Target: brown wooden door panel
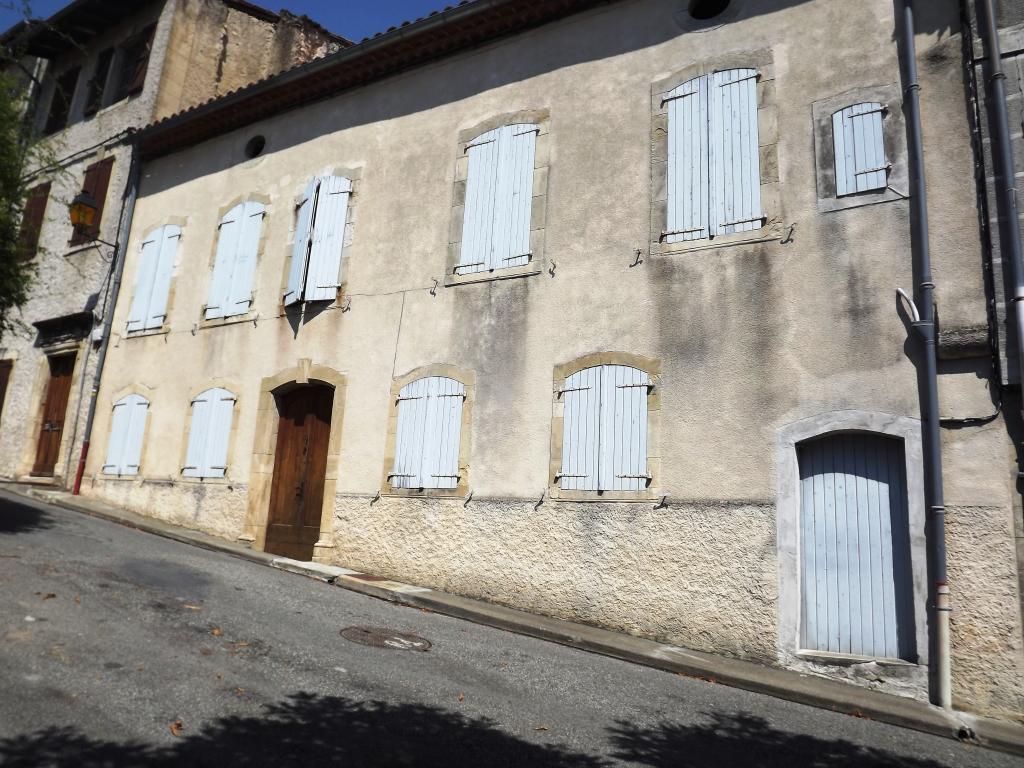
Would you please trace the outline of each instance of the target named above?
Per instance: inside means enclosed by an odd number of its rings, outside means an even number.
[[[0,418],[2,418],[4,404],[13,366],[12,360],[0,360]]]
[[[269,553],[307,560],[312,558],[314,544],[319,538],[334,390],[324,385],[299,387],[278,398],[279,422],[265,549]]]
[[[49,376],[46,388],[35,463],[32,470],[33,475],[52,475],[59,457],[61,442],[67,410],[76,355],[70,354],[48,357]]]

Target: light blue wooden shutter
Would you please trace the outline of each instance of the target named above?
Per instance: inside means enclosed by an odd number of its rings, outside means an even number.
[[[885,156],[883,136],[883,126],[884,106],[874,102],[851,105],[832,115],[835,163],[836,191],[838,197],[871,190],[884,189],[887,185],[887,174],[889,166]]]
[[[261,203],[250,201],[245,203],[234,266],[231,277],[230,288],[225,316],[232,316],[248,312],[253,298],[253,280],[265,209]]]
[[[802,573],[801,648],[864,657],[914,659],[915,647],[905,469],[902,441],[882,436],[866,434],[836,434],[798,445],[801,485],[801,569]]]
[[[214,406],[214,390],[208,390],[199,394],[191,403],[191,419],[186,457],[186,465],[183,469],[182,474],[187,477],[203,477],[207,464],[207,446]]]
[[[132,301],[126,327],[127,332],[139,331],[146,328],[155,276],[160,256],[161,244],[160,229],[148,234],[142,245]]]
[[[132,408],[128,398],[121,398],[113,407],[106,462],[102,468],[104,474],[120,475],[123,462],[124,450],[130,424]]]
[[[763,226],[764,220],[761,208],[757,103],[757,72],[753,69],[735,69],[713,73],[709,83],[709,116],[712,235],[723,235],[756,230]]]
[[[601,400],[599,474],[599,489],[604,490],[616,490],[637,491],[645,489],[650,478],[647,471],[647,403],[651,380],[645,372],[631,367],[614,365],[601,366]]]
[[[495,270],[528,264],[531,256],[530,242],[533,178],[536,141],[538,126],[530,124],[514,124],[498,129],[498,152],[493,224],[491,228],[492,240],[487,268]]]
[[[563,428],[562,469],[557,477],[563,490],[598,490],[598,479],[601,383],[600,367],[590,367],[577,372],[566,378],[561,394],[563,401]]]
[[[667,205],[667,228],[664,238],[668,243],[709,238],[709,179],[708,114],[708,77],[698,77],[676,87],[666,97],[668,109],[668,162],[666,183]]]
[[[169,293],[178,244],[181,236],[181,229],[175,225],[166,225],[159,230],[160,248],[152,283],[152,287],[145,324],[146,329],[160,328],[164,323],[166,316]]]
[[[137,475],[139,468],[142,444],[149,404],[146,399],[138,395],[129,395],[115,402],[113,409],[106,462],[102,468],[102,473],[123,476]]]
[[[448,489],[456,488],[459,481],[459,458],[461,435],[462,412],[465,395],[465,389],[461,382],[445,377],[434,377],[427,378],[427,413],[425,422],[423,460],[421,475],[425,487]]]
[[[310,244],[311,228],[316,201],[317,192],[319,188],[319,179],[313,179],[306,187],[303,197],[298,205],[296,213],[296,228],[286,290],[283,301],[286,306],[300,302],[303,298]]]
[[[312,242],[304,296],[307,301],[335,301],[340,283],[340,274],[348,204],[352,186],[350,179],[337,176],[328,176],[321,179],[317,203],[315,209]]]
[[[202,477],[224,477],[226,473],[228,446],[232,422],[233,410],[236,398],[229,390],[216,388],[208,391],[208,396],[211,404]]]
[[[233,271],[235,267],[235,256],[238,249],[245,209],[245,204],[239,204],[231,209],[222,219],[219,226],[217,249],[209,294],[205,312],[206,319],[213,319],[228,316]]]
[[[416,488],[425,487],[422,475],[424,438],[428,411],[428,378],[421,378],[406,385],[400,390],[397,404],[398,414],[394,465],[389,480],[394,488]]]
[[[489,270],[497,184],[499,146],[498,137],[500,129],[485,132],[467,145],[468,171],[460,260],[455,269],[456,274],[470,274]]]

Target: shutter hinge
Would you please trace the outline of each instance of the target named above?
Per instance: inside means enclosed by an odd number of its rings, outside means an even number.
[[[718,224],[719,227],[723,227],[739,225],[741,224],[759,222],[763,226],[766,221],[766,217],[762,215],[746,219],[725,222]]]
[[[533,254],[528,252],[529,253],[520,254],[508,257],[504,257],[500,260],[503,262],[523,258],[528,258],[526,263],[530,263],[532,260]]]
[[[642,383],[638,384],[634,384],[616,385],[616,388],[639,388],[643,387],[649,390],[655,388],[655,384],[653,381],[651,382]]]
[[[563,394],[567,392],[580,391],[585,391],[593,388],[589,386],[585,386],[583,387],[579,387],[563,388],[558,390],[559,395]]]
[[[615,475],[616,478],[623,479],[643,479],[648,481],[653,479],[651,475],[647,474],[641,474],[631,475],[625,474],[623,475]]]
[[[431,474],[431,477],[438,478],[449,478],[458,479],[462,476],[458,474]]]
[[[699,90],[695,90],[690,92],[682,93],[667,97],[661,99],[661,106],[663,106],[667,103],[676,100],[699,94]]]
[[[390,481],[391,478],[414,478],[418,475],[411,474],[393,473],[389,473],[387,477]]]
[[[855,171],[854,175],[863,175],[880,171],[889,171],[892,167],[892,163],[887,163],[883,165],[859,171]]]
[[[660,241],[664,241],[668,237],[675,235],[681,235],[699,232],[703,232],[707,230],[707,227],[696,227],[687,229],[679,230],[663,231],[660,236]]]
[[[557,473],[555,476],[555,481],[566,478],[586,478],[590,475],[582,474],[577,474]]]

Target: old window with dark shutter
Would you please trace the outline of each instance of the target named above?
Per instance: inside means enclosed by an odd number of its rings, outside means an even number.
[[[80,67],[71,67],[56,78],[55,86],[43,132],[48,135],[61,130],[67,125],[71,110],[72,102],[80,73]]]
[[[151,25],[127,40],[120,46],[118,59],[119,63],[116,89],[113,101],[118,101],[141,92],[144,86],[148,65],[155,25]]]
[[[100,52],[92,76],[89,80],[84,113],[87,117],[93,115],[104,106],[104,96],[106,84],[110,71],[114,52],[114,48],[107,48]]]
[[[28,193],[21,223],[19,238],[22,258],[29,259],[34,257],[36,253],[41,229],[43,222],[51,184],[46,182],[31,189]]]
[[[114,158],[110,157],[86,167],[82,190],[92,196],[96,202],[97,208],[92,227],[76,225],[69,244],[78,245],[94,241],[99,237],[100,227]]]

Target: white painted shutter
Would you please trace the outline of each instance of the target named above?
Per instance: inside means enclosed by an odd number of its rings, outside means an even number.
[[[244,204],[239,204],[230,210],[222,219],[219,225],[218,242],[212,278],[205,314],[206,320],[228,316],[228,309],[232,278],[235,265],[235,257],[238,247],[245,207]]]
[[[113,407],[106,462],[102,468],[104,474],[120,475],[123,462],[124,448],[128,433],[132,410],[132,407],[127,398],[121,398]]]
[[[250,201],[244,204],[244,209],[231,279],[227,306],[224,316],[232,316],[248,312],[253,298],[253,280],[265,208],[261,203]]]
[[[136,278],[133,297],[126,328],[128,332],[143,330],[147,327],[147,322],[150,312],[150,303],[154,280],[159,260],[161,246],[160,229],[149,234],[142,245],[139,261],[139,266]]]
[[[137,474],[140,462],[142,443],[149,403],[146,399],[138,395],[128,395],[115,403],[113,409],[106,462],[102,468],[102,473],[121,476]]]
[[[668,160],[666,184],[667,202],[667,228],[664,239],[669,243],[709,238],[709,181],[708,110],[708,78],[704,76],[693,79],[676,87],[665,97],[668,104]]]
[[[470,274],[485,271],[489,269],[497,183],[499,146],[498,137],[500,128],[487,132],[473,140],[467,147],[468,171],[460,260],[455,269],[456,274]]]
[[[214,405],[214,390],[207,390],[200,394],[192,401],[191,414],[191,420],[185,466],[182,473],[185,477],[203,477],[207,464],[207,445]]]
[[[340,283],[341,265],[348,205],[352,184],[348,178],[337,176],[328,176],[321,179],[318,198],[315,210],[312,243],[306,281],[305,297],[307,301],[335,301]]]
[[[210,403],[210,417],[208,421],[208,430],[202,477],[224,477],[226,473],[228,447],[234,406],[236,398],[229,390],[216,388],[207,392]]]
[[[599,476],[599,489],[604,490],[640,491],[646,489],[649,479],[647,468],[647,408],[650,380],[646,372],[627,366],[607,365],[601,367],[601,398]]]
[[[152,283],[152,289],[145,324],[146,329],[160,328],[164,323],[166,316],[169,293],[178,244],[181,234],[180,228],[175,225],[166,225],[159,230],[160,248]]]
[[[400,390],[397,405],[398,410],[395,459],[389,480],[394,488],[416,488],[425,487],[422,476],[424,435],[428,411],[428,378],[421,378],[406,385]]]
[[[530,124],[513,124],[499,129],[497,167],[492,242],[489,259],[489,269],[494,270],[527,264],[530,260],[530,240],[533,182],[537,126]]]
[[[284,302],[286,306],[300,302],[303,297],[310,246],[310,234],[319,183],[319,179],[313,179],[307,186],[302,199],[298,205],[296,213],[296,228],[286,291],[284,295]]]
[[[832,115],[835,164],[836,192],[838,197],[871,190],[884,189],[887,185],[888,163],[885,156],[883,133],[884,108],[880,103],[856,103],[837,112]]]
[[[421,474],[425,487],[449,489],[456,488],[459,481],[459,460],[462,412],[465,395],[465,389],[461,382],[445,377],[428,377],[427,382],[427,412],[425,421],[423,459]]]
[[[563,406],[563,431],[562,466],[558,479],[563,490],[598,490],[598,471],[600,412],[600,367],[590,367],[577,372],[566,378],[562,392]]]
[[[723,235],[755,230],[763,227],[764,221],[761,209],[758,130],[757,73],[755,69],[735,69],[713,73],[708,84],[711,188],[711,235]]]

